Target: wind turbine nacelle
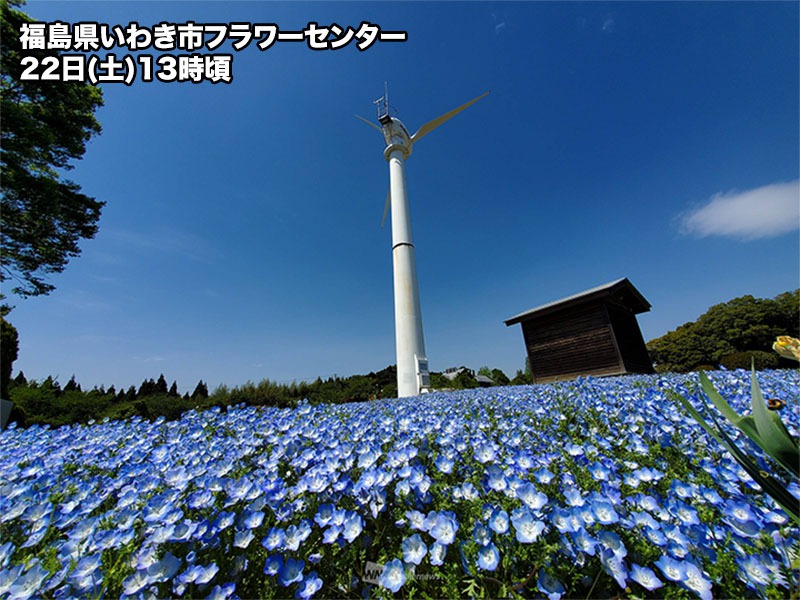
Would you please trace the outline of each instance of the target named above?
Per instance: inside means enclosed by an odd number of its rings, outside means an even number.
[[[389,154],[394,150],[399,148],[404,152],[406,159],[411,153],[413,144],[411,138],[411,136],[407,129],[399,119],[395,118],[389,118],[382,122],[382,130],[387,146],[385,152],[385,156],[388,160]]]

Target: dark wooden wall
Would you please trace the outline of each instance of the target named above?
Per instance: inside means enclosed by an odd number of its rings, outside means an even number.
[[[654,369],[648,353],[635,315],[627,308],[610,303],[606,305],[617,343],[621,353],[626,372],[635,373],[653,373]]]
[[[612,375],[628,373],[652,373],[653,369],[635,316],[628,308],[602,301],[581,304],[528,320],[521,323],[534,381],[539,383],[575,377],[582,375]]]
[[[535,382],[545,382],[557,379],[565,379],[582,374],[593,374],[598,375],[619,373],[623,368],[609,325],[608,316],[601,302],[595,302],[571,307],[555,313],[526,321],[521,324]]]

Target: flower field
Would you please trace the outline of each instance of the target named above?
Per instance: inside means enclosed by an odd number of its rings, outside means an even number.
[[[502,597],[783,598],[798,595],[798,574],[789,567],[797,553],[800,531],[729,455],[670,399],[673,392],[697,400],[698,386],[695,374],[576,380],[563,383],[430,394],[416,398],[338,405],[301,405],[294,409],[239,407],[186,413],[179,421],[133,419],[59,428],[10,429],[0,435],[0,598],[121,597],[253,598],[286,597]],[[792,437],[799,433],[800,370],[759,372],[763,396],[787,402],[782,417]],[[746,371],[711,372],[716,389],[740,412],[748,407],[750,382]],[[782,477],[773,466],[762,460],[762,468]],[[798,497],[797,483],[788,487]]]

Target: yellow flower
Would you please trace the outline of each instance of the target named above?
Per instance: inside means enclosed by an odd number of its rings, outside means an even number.
[[[783,357],[800,361],[800,340],[789,336],[778,336],[777,340],[773,345],[773,349]]]

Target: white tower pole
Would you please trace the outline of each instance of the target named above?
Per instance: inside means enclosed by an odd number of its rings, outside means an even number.
[[[389,164],[392,224],[395,323],[398,397],[414,396],[420,393],[421,389],[418,361],[426,362],[418,283],[405,174],[405,158],[407,154],[404,147],[391,145],[387,148],[386,157]]]
[[[389,164],[390,178],[390,189],[386,209],[391,203],[392,227],[392,246],[394,281],[395,323],[398,397],[414,396],[425,390],[429,385],[428,363],[425,351],[416,267],[405,174],[405,160],[410,156],[414,143],[454,116],[486,96],[488,92],[426,123],[411,135],[399,119],[392,117],[388,99],[388,90],[384,89],[386,95],[377,101],[380,127],[358,115],[356,117],[383,134],[386,144],[384,156]]]

